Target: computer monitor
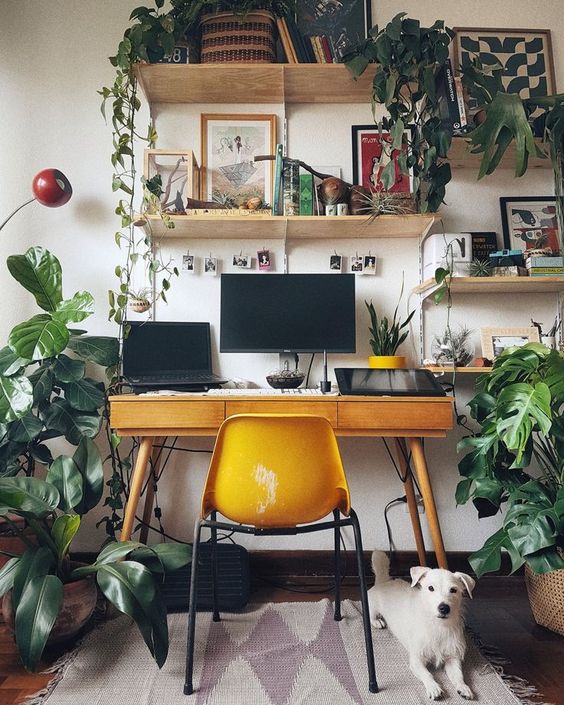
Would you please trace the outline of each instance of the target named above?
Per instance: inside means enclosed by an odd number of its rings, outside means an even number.
[[[351,274],[223,274],[221,280],[220,351],[233,353],[254,352],[316,352],[351,353],[356,351],[355,324],[355,276]]]

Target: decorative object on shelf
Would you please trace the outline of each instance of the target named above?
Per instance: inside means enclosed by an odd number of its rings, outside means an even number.
[[[238,254],[232,254],[232,266],[237,268],[246,269],[250,269],[252,264],[252,258],[247,254],[243,254],[242,251]]]
[[[376,275],[376,264],[377,260],[376,256],[369,253],[369,254],[364,256],[363,261],[363,275]]]
[[[194,255],[192,255],[189,251],[182,256],[182,270],[191,273],[195,272],[196,259]]]
[[[550,29],[514,29],[454,27],[453,49],[456,66],[468,66],[476,58],[484,64],[493,65],[498,64],[502,70],[501,77],[503,88],[509,94],[516,94],[523,99],[547,96],[555,92],[554,67]],[[472,116],[481,107],[476,100],[470,99],[468,107]],[[528,117],[532,122],[541,112],[534,112]]]
[[[487,368],[491,367],[494,363],[492,361],[485,357],[475,357],[471,364],[472,367]]]
[[[299,363],[296,355],[295,367],[292,371],[289,367],[289,363],[286,359],[283,369],[270,373],[266,378],[268,384],[275,389],[296,388],[300,386],[305,378],[305,373],[299,370],[298,365]]]
[[[364,215],[368,217],[370,221],[381,215],[406,215],[415,212],[415,208],[414,199],[412,194],[394,193],[390,193],[386,191],[379,191],[371,192],[360,186],[353,186],[351,189],[351,194],[350,198],[353,215]]]
[[[152,289],[148,288],[143,288],[137,291],[134,290],[129,292],[128,297],[128,307],[136,313],[142,314],[149,310],[151,307]]]
[[[258,197],[250,197],[242,206],[247,209],[252,211],[256,211],[260,210],[263,203],[262,198]]]
[[[497,277],[528,277],[528,272],[526,268],[514,265],[510,265],[508,266],[498,266],[492,268],[492,276]]]
[[[243,15],[239,15],[232,12],[223,12],[202,16],[200,24],[201,32],[201,44],[200,59],[202,64],[231,62],[244,63],[274,63],[276,58],[275,51],[275,20],[273,15],[266,11],[255,10],[247,12]]]
[[[318,187],[318,194],[321,201],[324,205],[335,205],[348,201],[350,185],[341,179],[336,177],[329,177],[322,180]],[[335,210],[335,216],[337,213]]]
[[[265,203],[272,202],[273,171],[271,160],[255,160],[256,155],[272,154],[275,150],[277,117],[271,114],[201,114],[202,171],[202,197],[212,201],[218,193],[229,195],[237,207],[251,198],[259,197]]]
[[[0,224],[0,232],[14,215],[27,205],[35,201],[47,207],[58,207],[67,203],[70,199],[72,195],[72,188],[68,179],[59,169],[48,168],[42,170],[35,175],[32,181],[32,189],[33,197],[22,204],[9,214],[7,218]]]
[[[422,272],[424,280],[432,278],[438,268],[447,268],[452,276],[467,276],[472,258],[471,234],[467,233],[444,233],[438,232],[429,236],[424,240],[422,258],[423,263]]]
[[[450,166],[447,159],[452,133],[441,121],[439,99],[435,84],[439,73],[448,61],[452,31],[446,28],[443,21],[438,20],[430,27],[421,27],[420,22],[400,12],[382,30],[376,26],[371,29],[367,40],[357,46],[345,56],[345,61],[353,76],[357,77],[370,67],[374,72],[374,79],[371,84],[372,102],[383,104],[389,114],[376,126],[392,136],[392,147],[399,150],[402,146],[406,125],[414,125],[414,135],[409,138],[407,154],[399,154],[397,161],[402,173],[407,174],[413,169],[413,191],[416,195],[417,210],[424,212],[436,212],[444,200],[446,184],[451,180]],[[390,178],[396,173],[389,166]]]
[[[349,214],[349,210],[348,203],[338,203],[337,206],[337,215],[340,216],[346,216]]]
[[[334,254],[330,255],[329,260],[329,271],[333,273],[341,273],[343,266],[343,257],[335,252]]]
[[[396,146],[391,134],[383,131],[376,125],[352,125],[352,148],[353,182],[360,185],[372,192],[411,193],[413,189],[412,184],[413,170],[407,174],[402,172],[399,161],[400,154],[406,160],[409,142],[412,138],[412,128],[407,126],[400,144]]]
[[[497,233],[492,231],[486,232],[479,232],[474,231],[470,232],[472,247],[472,259],[487,260],[490,253],[494,252],[498,250],[497,237]]]
[[[517,197],[500,197],[500,203],[503,231],[504,247],[508,249],[528,249],[549,248],[553,254],[559,254],[561,241],[556,210],[556,198],[552,196],[521,196]]]
[[[433,358],[437,366],[444,366],[465,367],[469,365],[474,358],[474,346],[471,339],[472,331],[465,326],[462,325],[456,330],[449,326],[441,336],[435,335],[433,340],[432,351]]]
[[[557,345],[556,336],[560,329],[562,321],[558,317],[556,317],[553,324],[544,334],[542,328],[542,323],[531,320],[531,325],[537,328],[541,343],[551,349],[556,349]]]
[[[184,213],[189,199],[200,199],[200,170],[192,150],[174,150],[146,149],[144,153],[144,175],[146,182],[159,176],[160,193],[158,198],[160,209],[164,212],[180,214]]]
[[[488,277],[492,276],[492,266],[489,260],[483,259],[474,258],[470,263],[469,268],[469,276],[474,277]]]
[[[525,563],[534,574],[546,574],[554,579],[548,582],[548,592],[543,599],[553,603],[551,609],[543,609],[544,617],[551,613],[551,620],[541,619],[544,625],[563,633],[562,600],[564,585],[564,558],[562,554],[564,518],[562,480],[564,457],[562,450],[563,400],[561,381],[564,377],[564,354],[534,343],[506,351],[496,359],[491,373],[478,377],[476,395],[470,403],[471,414],[480,427],[478,432],[461,440],[458,447],[465,453],[458,466],[461,478],[456,491],[456,504],[464,504],[471,500],[477,509],[480,518],[494,516],[503,506],[502,525],[469,560],[477,576],[500,569],[502,552],[507,552],[511,560],[512,573]],[[528,585],[535,593],[537,585]],[[534,459],[534,469],[529,470]]]
[[[370,316],[370,324],[369,329],[371,336],[369,343],[374,354],[368,358],[369,367],[388,368],[406,368],[406,357],[396,355],[396,351],[406,339],[409,333],[408,326],[416,310],[410,311],[403,322],[398,316],[398,310],[403,294],[404,284],[403,278],[399,297],[392,318],[379,317],[372,302],[364,301]]]
[[[480,329],[482,353],[484,357],[493,360],[507,349],[526,345],[527,343],[540,341],[538,328],[534,327],[484,327]]]
[[[327,41],[332,61],[340,63],[350,47],[364,40],[367,36],[372,23],[371,14],[371,0],[349,0],[345,2],[306,0],[297,0],[297,7],[296,20],[299,31],[306,37],[324,37]]]
[[[326,205],[325,206],[325,216],[330,217],[336,216],[338,215],[337,204],[328,204]]]
[[[264,249],[257,251],[257,256],[258,266],[260,271],[271,271],[272,259],[269,249]]]
[[[218,272],[218,262],[217,258],[211,256],[211,253],[210,256],[204,258],[204,274],[210,276],[217,276]]]

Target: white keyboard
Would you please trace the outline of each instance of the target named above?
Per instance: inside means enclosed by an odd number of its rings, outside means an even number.
[[[317,396],[338,395],[338,392],[331,392],[324,395],[320,389],[314,388],[281,389],[267,388],[227,388],[223,389],[219,388],[215,388],[208,391],[206,395],[237,396]]]

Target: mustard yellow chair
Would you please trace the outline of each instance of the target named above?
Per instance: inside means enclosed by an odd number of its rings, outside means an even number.
[[[189,606],[185,694],[193,693],[193,670],[196,615],[196,590],[198,567],[198,551],[202,528],[210,528],[212,541],[212,596],[214,621],[219,621],[220,617],[217,605],[216,572],[214,549],[218,530],[233,531],[257,535],[291,535],[329,529],[334,529],[335,602],[334,619],[341,620],[339,555],[340,547],[340,527],[352,525],[355,539],[370,692],[378,692],[375,670],[367,594],[363,567],[361,534],[358,519],[350,504],[350,495],[335,435],[327,418],[300,414],[242,414],[226,419],[219,430],[203,492],[201,514],[195,524]],[[333,513],[333,519],[322,522],[317,521]],[[229,521],[217,521],[218,513]]]

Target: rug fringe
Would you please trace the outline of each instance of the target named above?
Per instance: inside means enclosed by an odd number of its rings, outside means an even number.
[[[467,626],[466,628],[474,643],[482,655],[488,662],[484,667],[486,670],[489,666],[495,671],[509,691],[520,700],[521,705],[553,705],[544,699],[538,688],[522,677],[506,673],[504,666],[511,665],[511,660],[506,657],[495,647],[489,644],[485,644],[474,630]]]

